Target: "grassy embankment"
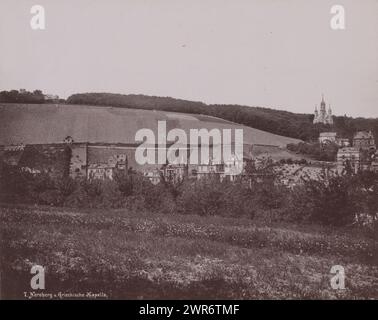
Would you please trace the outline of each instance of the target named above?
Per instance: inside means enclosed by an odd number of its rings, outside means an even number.
[[[199,298],[239,298],[244,299],[267,298],[319,298],[323,299],[342,298],[378,298],[378,276],[377,243],[374,238],[353,229],[338,229],[310,226],[285,225],[281,224],[264,226],[247,219],[226,218],[127,212],[123,210],[77,210],[41,207],[13,207],[1,206],[0,213],[1,286],[3,298],[23,298],[23,291],[30,291],[30,269],[33,264],[46,266],[46,292],[104,292],[111,298]],[[346,289],[342,291],[333,290],[330,285],[330,270],[333,265],[343,265],[346,273]]]

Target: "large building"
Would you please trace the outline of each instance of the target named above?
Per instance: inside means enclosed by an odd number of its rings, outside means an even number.
[[[377,152],[373,155],[371,165],[371,170],[375,172],[378,172],[378,152]]]
[[[134,149],[130,146],[108,145],[81,143],[70,143],[71,156],[69,172],[71,177],[85,177],[89,179],[113,179],[114,174],[117,170],[126,171],[130,166],[129,159],[132,159]]]
[[[200,164],[197,166],[196,175],[198,179],[211,176],[217,176],[220,178],[224,173],[224,164],[219,162],[216,162],[211,159],[210,159],[208,164]]]
[[[329,105],[328,112],[326,109],[326,104],[324,100],[324,98],[322,95],[322,100],[321,102],[319,112],[316,105],[314,113],[314,118],[313,123],[316,124],[320,123],[325,124],[333,125],[333,119],[331,107]]]
[[[222,181],[225,179],[229,181],[233,181],[241,174],[245,174],[244,169],[248,161],[252,161],[252,159],[247,156],[243,155],[243,158],[238,158],[234,153],[229,160],[220,162],[215,162],[211,158],[207,164],[201,164],[197,166],[196,175],[198,179],[211,176],[216,176]]]
[[[340,147],[348,147],[350,146],[350,142],[348,138],[344,138],[338,137],[336,132],[321,132],[319,136],[319,143],[322,144],[334,143]]]
[[[321,132],[319,136],[319,143],[323,144],[330,143],[336,143],[337,137],[337,133],[335,132]]]
[[[363,150],[370,150],[374,151],[376,149],[374,137],[371,131],[359,131],[354,135],[353,140],[353,147]]]
[[[109,158],[101,159],[100,161],[92,163],[88,165],[87,174],[88,179],[113,179],[115,174],[117,170],[123,171],[127,171],[127,158],[125,154],[117,154],[119,155],[110,156]]]
[[[359,150],[353,147],[345,147],[339,149],[337,155],[337,165],[338,169],[340,172],[348,168],[349,168],[355,173],[357,173],[361,167],[361,154]]]

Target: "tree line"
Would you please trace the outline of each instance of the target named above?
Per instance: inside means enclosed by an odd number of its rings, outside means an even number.
[[[40,90],[28,91],[24,89],[18,90],[0,91],[0,103],[23,103],[28,104],[28,103],[32,104],[53,103],[64,103],[65,101],[64,99],[60,99],[56,96],[50,98],[46,95]]]
[[[31,92],[24,90],[0,91],[0,103],[47,103],[51,102],[65,104],[111,106],[136,109],[156,110],[176,112],[213,116],[229,121],[276,134],[299,139],[309,142],[317,140],[320,132],[329,131],[336,131],[340,136],[351,139],[356,131],[365,130],[372,130],[378,142],[378,118],[355,118],[344,116],[334,116],[334,125],[313,124],[313,114],[302,114],[262,107],[225,104],[207,104],[200,102],[172,98],[130,94],[126,95],[122,94],[104,93],[80,93],[69,96],[67,100],[61,99],[48,100],[41,90],[35,90]]]

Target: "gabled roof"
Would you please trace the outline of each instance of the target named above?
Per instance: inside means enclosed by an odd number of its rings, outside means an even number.
[[[344,153],[359,153],[359,150],[357,148],[353,147],[342,147],[344,148],[340,148],[338,151],[339,154]]]
[[[337,133],[335,132],[321,132],[320,135],[320,137],[336,137]]]
[[[372,132],[368,131],[361,131],[357,132],[354,136],[354,139],[373,139],[373,136]]]

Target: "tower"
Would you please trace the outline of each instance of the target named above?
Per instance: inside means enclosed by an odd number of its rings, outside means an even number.
[[[326,105],[324,100],[324,96],[322,93],[322,100],[320,106],[320,112],[321,114],[325,114],[326,112]]]
[[[326,109],[326,104],[324,99],[324,95],[322,95],[322,99],[320,105],[320,110],[318,111],[316,106],[315,108],[313,124],[319,123],[328,124],[332,125],[333,123],[332,111],[330,105],[329,106],[328,113]]]

